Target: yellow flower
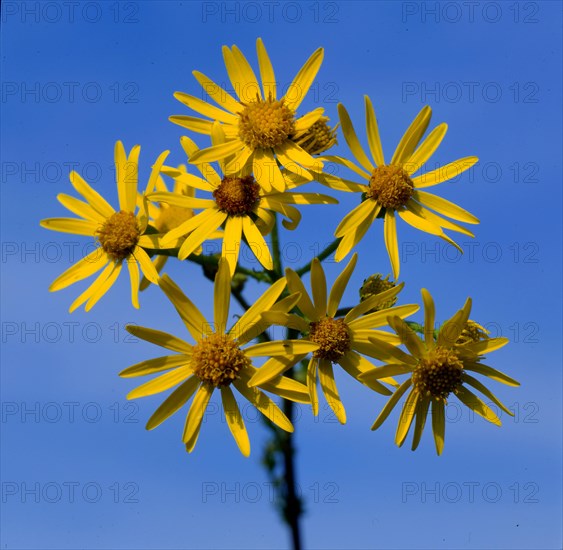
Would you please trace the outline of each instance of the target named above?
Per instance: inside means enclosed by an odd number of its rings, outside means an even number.
[[[211,135],[214,120],[219,121],[224,125],[227,141],[199,151],[189,162],[194,163],[211,162],[230,157],[226,174],[234,173],[249,161],[255,166],[253,170],[259,184],[267,192],[273,188],[281,192],[285,190],[287,183],[278,166],[277,160],[288,169],[303,175],[308,175],[306,168],[322,169],[322,161],[314,158],[296,143],[322,117],[324,109],[318,108],[298,118],[294,115],[312,84],[321,65],[324,53],[322,47],[315,51],[302,67],[282,98],[278,99],[278,86],[270,59],[260,37],[257,41],[257,52],[262,89],[251,66],[237,46],[223,46],[223,57],[230,81],[237,95],[238,100],[199,71],[192,72],[205,93],[209,95],[219,107],[214,106],[196,97],[180,92],[174,94],[175,98],[191,109],[212,120],[188,116],[171,116],[170,121],[196,132]]]
[[[204,199],[159,192],[147,195],[149,199],[180,207],[202,209],[201,213],[168,232],[161,240],[162,246],[170,247],[171,243],[181,237],[187,236],[179,249],[178,257],[181,261],[186,258],[200,246],[206,239],[215,238],[216,229],[225,224],[223,236],[222,255],[228,260],[232,275],[237,265],[243,233],[258,261],[267,269],[273,269],[273,263],[269,248],[264,238],[271,230],[275,221],[274,211],[289,218],[281,222],[287,229],[295,229],[301,218],[299,211],[291,204],[333,204],[338,201],[320,193],[276,192],[265,193],[250,173],[251,166],[249,163],[240,171],[231,175],[221,177],[209,163],[195,165],[204,177],[198,177],[185,171],[164,167],[162,172],[173,177],[175,181],[212,193],[212,198]],[[189,159],[193,158],[198,150],[196,144],[187,137],[182,137],[181,143]],[[225,142],[221,126],[216,122],[212,136],[214,143]],[[293,187],[308,181],[298,176],[290,175]],[[227,159],[219,161],[220,167],[224,172]]]
[[[147,202],[147,210],[149,217],[149,224],[157,230],[159,236],[164,235],[195,216],[194,209],[162,203]],[[175,181],[173,188],[171,193],[181,196],[185,196],[194,198],[196,190],[192,187],[179,181]],[[154,266],[158,273],[160,274],[168,259],[168,255],[157,254],[152,260]],[[154,191],[165,193],[170,192],[160,174],[155,182],[155,189],[147,190],[147,194]],[[144,290],[150,285],[150,281],[145,277],[141,280],[140,291]],[[178,239],[178,241],[169,243],[168,248],[176,248],[182,244],[183,239]],[[209,236],[210,239],[221,238],[223,233],[218,231]],[[163,248],[160,237],[153,237],[157,245]],[[141,205],[143,200],[143,195],[138,194],[138,204]],[[196,254],[201,254],[201,246],[193,252]],[[178,170],[185,171],[185,165],[179,165]]]
[[[296,142],[307,152],[312,155],[319,155],[336,145],[337,141],[336,133],[338,125],[337,125],[332,128],[328,125],[329,117],[323,116],[308,129]]]
[[[280,409],[261,389],[300,403],[309,403],[307,388],[299,382],[280,376],[260,385],[260,389],[248,387],[248,382],[257,370],[252,364],[253,357],[276,357],[294,353],[305,353],[316,348],[309,343],[295,340],[269,341],[241,348],[262,333],[267,327],[260,317],[260,313],[270,309],[285,312],[295,305],[297,298],[294,294],[275,303],[287,285],[285,279],[277,280],[240,318],[230,330],[226,330],[230,303],[231,281],[227,262],[221,258],[214,285],[214,323],[208,323],[200,311],[166,274],[161,279],[160,286],[172,303],[196,343],[191,344],[175,336],[153,329],[130,325],[126,328],[131,334],[167,349],[178,353],[141,362],[124,370],[120,375],[126,378],[167,372],[141,385],[129,393],[127,398],[132,399],[157,394],[177,386],[148,420],[146,428],[152,430],[180,409],[195,394],[186,419],[183,438],[188,453],[194,449],[208,402],[215,389],[220,391],[224,410],[229,428],[241,452],[247,457],[250,452],[250,443],[243,419],[231,386],[277,426],[289,432],[293,431],[293,425]]]
[[[129,272],[131,287],[131,297],[133,306],[139,309],[139,265],[142,272],[151,282],[158,284],[158,274],[144,248],[155,248],[154,237],[146,234],[148,223],[145,201],[141,201],[141,205],[136,214],[138,174],[138,160],[141,146],[134,146],[127,157],[122,143],[118,141],[115,146],[115,161],[119,208],[118,212],[77,173],[73,171],[70,175],[71,184],[86,202],[65,194],[60,194],[56,197],[64,206],[80,218],[51,218],[40,221],[41,226],[51,230],[93,237],[99,246],[92,252],[58,276],[49,287],[50,292],[60,290],[103,270],[95,280],[70,306],[70,313],[85,303],[85,310],[89,311],[117,280],[125,260]],[[159,156],[152,169],[147,188],[152,188],[169,150]]]
[[[387,324],[387,316],[394,314],[404,318],[418,311],[419,305],[406,305],[387,309],[366,315],[365,313],[383,303],[387,302],[400,292],[404,283],[369,298],[353,308],[342,317],[337,316],[339,304],[356,264],[357,258],[355,254],[336,280],[327,299],[327,282],[321,262],[316,257],[311,263],[311,275],[312,301],[297,273],[290,269],[285,269],[289,292],[300,294],[297,306],[306,318],[283,312],[265,312],[262,317],[268,323],[281,325],[297,330],[306,336],[300,341],[318,345],[308,364],[307,379],[314,414],[318,415],[317,376],[318,371],[321,388],[329,405],[341,423],[346,423],[346,414],[337,390],[332,363],[338,363],[348,374],[357,379],[361,375],[374,367],[362,354],[373,356],[371,339],[398,344],[399,340],[393,335],[384,331],[374,330]],[[250,385],[257,385],[279,375],[306,357],[307,353],[272,358],[261,367],[251,380]],[[379,393],[390,395],[390,390],[378,381],[370,381],[364,383]],[[395,385],[393,378],[385,378],[384,382]]]
[[[397,316],[387,318],[409,353],[404,352],[398,348],[372,339],[375,349],[375,357],[387,363],[361,376],[362,381],[376,381],[383,377],[411,374],[409,378],[401,384],[387,403],[372,426],[372,430],[378,429],[404,394],[410,389],[401,411],[395,438],[396,444],[400,446],[404,443],[412,423],[415,422],[412,450],[416,449],[420,441],[430,406],[432,417],[432,426],[437,453],[442,454],[445,434],[445,406],[451,392],[465,405],[490,422],[500,426],[501,422],[497,416],[480,398],[466,387],[471,386],[506,413],[513,416],[512,412],[478,380],[468,373],[477,373],[511,386],[519,386],[518,382],[503,373],[481,363],[483,353],[495,351],[509,342],[507,338],[490,338],[469,342],[460,338],[467,324],[471,308],[471,299],[467,299],[464,307],[442,326],[436,339],[434,335],[435,309],[433,300],[428,290],[422,289],[422,296],[425,312],[423,340]]]
[[[318,179],[324,184],[339,190],[362,193],[365,200],[345,216],[335,231],[335,237],[343,237],[335,254],[336,261],[341,261],[363,237],[377,217],[384,217],[384,239],[395,279],[399,277],[400,265],[396,226],[396,215],[412,227],[440,237],[464,252],[443,230],[451,230],[473,237],[473,233],[461,226],[438,215],[443,215],[458,221],[473,224],[480,223],[476,217],[451,202],[421,190],[453,178],[471,167],[478,161],[477,157],[466,157],[424,174],[414,177],[439,146],[447,131],[446,123],[439,125],[419,144],[430,122],[431,110],[427,105],[423,108],[402,137],[389,163],[385,163],[376,117],[369,97],[365,96],[367,134],[371,159],[366,154],[359,141],[347,111],[342,104],[338,105],[342,130],[347,143],[359,166],[348,160],[338,157],[324,157],[324,161],[332,161],[345,165],[367,181],[363,184],[352,182],[333,176],[317,174]]]

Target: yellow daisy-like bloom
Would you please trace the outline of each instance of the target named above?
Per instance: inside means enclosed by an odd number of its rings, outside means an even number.
[[[195,211],[191,208],[170,205],[166,203],[148,202],[147,207],[149,218],[149,224],[158,231],[158,236],[153,237],[162,250],[162,245],[160,237],[195,216]],[[156,192],[166,193],[170,192],[176,195],[194,198],[196,190],[192,187],[179,181],[175,181],[172,191],[167,188],[166,184],[161,176],[156,179],[155,188],[146,192]],[[167,255],[157,254],[152,260],[156,270],[160,274],[168,259]],[[144,276],[139,287],[141,291],[146,289],[150,285],[150,281]],[[175,248],[182,245],[183,239],[179,239],[175,242],[170,242],[167,248]],[[222,238],[222,231],[217,231],[209,237],[211,239]],[[138,202],[140,206],[143,200],[143,195],[138,194]],[[178,168],[179,171],[185,171],[185,166],[181,164]],[[201,252],[201,246],[193,252],[200,255]]]
[[[335,237],[343,237],[335,254],[336,261],[341,261],[363,237],[377,217],[384,217],[384,239],[395,279],[399,277],[400,265],[396,225],[397,215],[408,224],[417,229],[440,237],[464,252],[451,238],[444,233],[444,229],[456,231],[474,238],[473,233],[461,226],[438,215],[443,215],[455,220],[471,224],[480,223],[476,217],[451,202],[422,190],[453,178],[471,167],[478,161],[477,157],[466,157],[422,175],[415,176],[439,146],[447,131],[446,123],[439,125],[420,143],[430,122],[431,110],[428,105],[423,108],[402,137],[389,163],[385,163],[376,117],[369,97],[365,96],[367,135],[372,159],[366,154],[359,141],[347,111],[342,104],[338,105],[341,126],[346,141],[359,166],[348,160],[338,157],[324,157],[324,161],[332,161],[345,165],[367,181],[363,184],[352,182],[337,177],[318,174],[317,178],[324,184],[339,190],[362,193],[365,200],[345,216],[335,231]]]
[[[248,60],[234,44],[231,49],[223,45],[223,57],[230,81],[237,95],[238,100],[199,71],[192,72],[206,94],[210,96],[219,107],[214,106],[196,97],[178,91],[173,95],[183,104],[211,120],[181,115],[169,117],[172,122],[196,132],[211,135],[214,120],[219,121],[224,125],[227,141],[199,151],[189,162],[193,163],[212,162],[231,157],[226,169],[228,174],[236,172],[249,161],[253,164],[253,171],[258,183],[266,192],[273,188],[281,192],[285,190],[287,183],[277,161],[290,170],[302,175],[308,175],[307,168],[318,170],[322,169],[322,161],[314,158],[297,143],[302,137],[322,116],[325,109],[318,108],[298,118],[294,116],[312,84],[322,63],[324,53],[322,47],[315,51],[302,67],[282,98],[278,99],[278,86],[270,59],[260,37],[257,41],[257,52],[262,88]]]
[[[273,263],[269,248],[264,238],[271,230],[275,221],[274,211],[288,218],[282,221],[285,228],[294,229],[302,217],[293,204],[337,204],[336,199],[319,193],[279,192],[265,193],[250,173],[251,167],[249,162],[244,169],[234,174],[221,176],[209,163],[195,165],[204,177],[200,177],[168,167],[163,167],[163,173],[174,177],[175,181],[212,193],[212,198],[206,199],[189,197],[162,192],[149,194],[147,198],[179,207],[202,209],[203,211],[167,233],[161,240],[163,246],[170,247],[171,243],[181,237],[187,236],[180,247],[178,255],[180,260],[185,259],[208,239],[216,237],[216,230],[224,224],[222,254],[228,261],[233,275],[238,261],[241,242],[243,234],[259,262],[267,269],[273,269]],[[193,158],[198,150],[196,144],[187,137],[182,137],[181,143],[189,159]],[[224,142],[224,136],[221,126],[216,122],[212,138],[215,143]],[[298,176],[291,175],[292,186],[297,186],[308,181]],[[223,172],[228,158],[219,162]]]
[[[275,303],[287,285],[285,279],[277,280],[238,320],[230,330],[226,330],[230,303],[231,279],[227,262],[221,258],[214,285],[214,324],[208,323],[200,311],[166,274],[161,279],[160,286],[174,306],[195,342],[191,344],[175,336],[154,329],[128,325],[127,330],[137,337],[178,353],[141,362],[124,370],[120,375],[124,377],[135,377],[169,371],[132,390],[126,398],[131,399],[157,394],[177,386],[148,420],[146,428],[152,430],[180,409],[195,394],[186,419],[183,436],[187,451],[191,452],[196,444],[205,411],[214,390],[220,390],[224,410],[229,428],[241,452],[247,457],[250,453],[250,443],[243,419],[231,386],[277,426],[289,432],[293,431],[293,425],[280,409],[261,389],[299,403],[309,403],[308,391],[304,385],[281,375],[255,389],[247,384],[256,371],[251,361],[256,357],[276,357],[294,353],[304,353],[316,349],[315,345],[297,340],[270,341],[242,347],[262,333],[267,327],[260,317],[261,312],[268,310],[286,312],[296,304],[297,296],[291,295]]]
[[[415,304],[395,307],[369,314],[365,313],[390,300],[400,292],[404,283],[369,298],[353,308],[343,317],[336,317],[341,299],[357,262],[357,255],[355,254],[336,280],[327,299],[327,282],[321,262],[316,257],[311,263],[311,275],[312,301],[298,275],[290,269],[285,270],[289,291],[301,295],[296,305],[306,318],[282,312],[265,312],[262,317],[268,323],[281,325],[298,330],[305,336],[301,341],[318,345],[308,364],[307,379],[314,415],[318,415],[317,380],[317,369],[321,388],[329,405],[341,423],[346,423],[346,414],[335,383],[333,363],[337,363],[349,374],[356,379],[361,375],[374,367],[362,354],[373,357],[372,338],[391,345],[401,343],[393,334],[375,329],[387,325],[387,317],[394,314],[404,318],[418,311],[419,306]],[[250,385],[257,385],[279,375],[306,357],[307,354],[288,355],[273,358],[260,368],[251,380]],[[390,395],[391,391],[377,380],[367,380],[364,384],[384,395]],[[383,382],[396,385],[392,378],[383,378]]]
[[[307,152],[312,155],[320,155],[337,144],[337,139],[336,135],[338,124],[331,128],[328,124],[330,118],[323,116],[308,129],[296,142]]]
[[[95,280],[70,306],[70,313],[85,303],[85,310],[89,311],[111,287],[117,279],[125,261],[129,272],[132,304],[135,308],[139,308],[140,267],[143,274],[150,281],[158,285],[158,274],[149,257],[143,248],[156,248],[154,236],[146,234],[148,219],[145,201],[141,201],[140,207],[137,211],[138,160],[141,146],[134,146],[127,157],[122,141],[117,141],[115,147],[115,161],[119,208],[118,212],[76,172],[70,172],[70,181],[76,191],[84,198],[86,202],[65,194],[59,194],[57,198],[67,209],[81,218],[51,218],[40,221],[41,226],[51,230],[94,237],[99,245],[96,249],[57,277],[49,287],[50,292],[60,290],[103,270]],[[159,156],[152,169],[147,188],[152,189],[169,150]]]
[[[373,431],[382,424],[404,394],[410,389],[401,411],[395,438],[396,445],[402,446],[414,421],[414,430],[412,450],[416,449],[420,441],[430,406],[436,451],[440,455],[443,451],[445,432],[445,407],[449,395],[453,393],[462,403],[493,424],[500,426],[502,421],[481,399],[466,387],[471,386],[506,413],[513,416],[512,412],[487,388],[469,373],[476,373],[511,386],[519,386],[517,381],[491,367],[481,363],[483,353],[495,351],[508,343],[508,338],[491,338],[469,341],[462,336],[466,329],[471,308],[471,299],[467,300],[463,308],[441,327],[436,339],[434,335],[435,309],[433,300],[428,290],[422,289],[422,297],[425,311],[424,326],[424,339],[420,338],[409,326],[396,316],[389,317],[389,322],[407,349],[408,353],[388,344],[371,339],[376,349],[375,356],[387,363],[361,376],[362,381],[376,381],[383,377],[411,374],[409,378],[401,384],[382,410],[372,427]]]

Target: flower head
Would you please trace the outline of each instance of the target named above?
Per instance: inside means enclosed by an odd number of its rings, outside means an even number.
[[[469,373],[477,373],[511,386],[519,386],[518,382],[506,375],[482,363],[483,354],[500,348],[509,341],[505,338],[492,338],[469,340],[461,335],[467,330],[472,300],[467,300],[463,308],[441,327],[436,338],[434,329],[435,311],[433,299],[427,290],[423,289],[422,294],[425,309],[424,338],[420,338],[406,323],[396,316],[389,316],[389,323],[407,349],[408,353],[388,344],[371,340],[375,347],[374,356],[387,363],[362,375],[361,381],[376,381],[383,377],[403,375],[411,375],[395,391],[372,426],[372,431],[380,427],[404,394],[408,392],[399,420],[395,440],[398,446],[402,446],[414,421],[415,425],[412,446],[413,451],[418,447],[430,406],[432,414],[432,425],[437,453],[442,454],[445,434],[445,406],[452,393],[465,405],[490,422],[500,426],[500,419],[483,400],[467,388],[471,386],[509,415],[514,414],[477,379]]]
[[[228,260],[232,275],[237,265],[243,235],[259,262],[267,269],[273,269],[272,257],[265,237],[272,229],[276,212],[286,217],[281,223],[288,229],[295,229],[301,218],[301,213],[292,205],[301,204],[333,204],[338,202],[331,197],[317,193],[264,191],[251,172],[252,164],[248,163],[239,171],[228,175],[224,174],[225,166],[229,159],[219,161],[222,175],[208,163],[197,164],[201,177],[169,167],[163,167],[163,173],[172,176],[177,183],[193,187],[211,193],[210,198],[197,198],[162,192],[150,193],[147,198],[174,206],[203,210],[192,218],[172,229],[162,237],[161,243],[168,248],[180,238],[185,238],[179,248],[178,257],[183,261],[208,239],[223,237],[222,256]],[[189,160],[199,151],[195,143],[187,137],[182,137],[181,142]],[[220,125],[215,122],[212,138],[215,143],[224,143],[225,136]],[[306,179],[291,175],[293,188],[305,183]],[[224,225],[224,233],[217,235],[217,229]]]
[[[182,439],[189,453],[193,450],[197,441],[205,411],[213,392],[217,389],[221,394],[223,407],[230,430],[241,452],[247,457],[250,452],[250,443],[243,419],[232,388],[255,406],[258,410],[279,427],[287,431],[293,431],[292,424],[279,407],[266,395],[264,391],[301,403],[309,403],[308,389],[298,382],[278,375],[256,388],[248,385],[250,378],[257,372],[253,364],[254,357],[284,357],[288,355],[306,353],[316,348],[309,343],[295,340],[269,341],[246,346],[268,327],[261,318],[261,312],[271,310],[285,312],[294,306],[298,297],[293,294],[275,303],[287,285],[285,279],[277,280],[238,320],[231,329],[227,330],[231,288],[231,278],[227,261],[221,258],[214,284],[214,323],[209,323],[200,311],[167,275],[162,276],[160,286],[174,306],[195,342],[192,344],[173,335],[149,328],[128,325],[127,329],[132,335],[178,353],[143,361],[124,370],[120,375],[124,377],[135,377],[166,372],[141,385],[128,394],[128,400],[163,392],[176,387],[148,420],[147,429],[152,430],[180,409],[194,396],[187,416]]]
[[[304,335],[301,341],[310,343],[316,346],[307,368],[307,380],[314,414],[318,415],[317,372],[321,388],[330,406],[341,423],[345,423],[346,415],[336,385],[332,363],[338,363],[348,374],[356,379],[374,367],[363,355],[373,357],[373,350],[370,342],[373,338],[391,344],[400,342],[396,336],[377,328],[386,326],[388,315],[408,316],[418,311],[419,305],[405,305],[365,314],[394,299],[402,289],[404,283],[372,296],[342,315],[338,311],[340,302],[357,262],[357,255],[355,254],[336,280],[327,297],[327,282],[321,262],[316,257],[311,264],[311,278],[312,300],[297,273],[290,269],[285,270],[289,291],[300,295],[297,306],[303,315],[274,312],[265,312],[262,317],[266,322],[296,329]],[[305,358],[307,354],[296,354],[291,357],[272,358],[256,372],[250,383],[258,384],[280,374]],[[365,384],[383,395],[391,395],[390,390],[379,381],[370,381]],[[381,381],[394,385],[394,380],[389,377]]]
[[[172,122],[196,132],[212,135],[214,121],[219,121],[224,127],[226,140],[209,148],[199,151],[190,159],[191,163],[213,162],[229,158],[224,171],[228,175],[240,170],[248,161],[252,164],[257,183],[267,192],[274,188],[281,193],[291,183],[286,173],[280,171],[279,164],[294,172],[313,180],[307,169],[322,170],[322,161],[311,156],[320,148],[326,149],[331,141],[330,137],[319,138],[319,126],[311,132],[313,125],[323,119],[323,108],[318,108],[296,119],[296,112],[310,88],[322,63],[324,53],[322,47],[315,51],[299,71],[283,97],[278,97],[278,86],[271,61],[262,41],[259,37],[256,43],[261,86],[250,64],[237,46],[223,46],[223,56],[228,75],[238,100],[202,73],[194,71],[195,78],[217,106],[212,105],[196,97],[180,92],[174,94],[179,101],[208,119],[179,115],[169,117]],[[304,141],[310,145],[314,142],[318,145],[312,150],[302,146]]]
[[[88,236],[94,239],[97,246],[93,251],[60,275],[49,287],[50,292],[60,290],[97,273],[101,272],[94,281],[70,306],[71,312],[85,303],[85,310],[89,311],[111,287],[117,279],[125,262],[128,268],[131,285],[131,297],[133,306],[139,308],[138,292],[140,276],[139,265],[144,276],[151,282],[158,285],[158,273],[145,250],[155,247],[154,237],[147,234],[148,220],[146,200],[143,195],[137,204],[138,162],[141,146],[135,145],[127,157],[122,143],[118,141],[115,146],[115,162],[117,186],[120,210],[116,210],[77,173],[73,171],[70,175],[71,184],[86,202],[65,194],[60,194],[56,197],[65,207],[80,218],[49,218],[41,221],[41,226],[51,230]],[[146,189],[152,189],[165,159],[170,151],[165,151],[158,158],[154,165]]]
[[[345,139],[358,164],[339,157],[326,156],[323,160],[337,162],[349,168],[363,179],[363,184],[320,173],[315,176],[321,183],[336,189],[360,194],[363,201],[344,217],[336,229],[335,236],[342,238],[335,255],[336,261],[341,261],[364,236],[371,225],[378,217],[384,219],[384,239],[395,279],[399,277],[400,267],[396,225],[398,217],[411,226],[427,233],[438,236],[463,251],[444,231],[444,229],[458,232],[473,237],[472,233],[464,227],[443,217],[471,224],[480,223],[476,217],[453,203],[422,190],[453,178],[477,163],[477,157],[466,157],[424,174],[415,176],[439,146],[447,131],[447,124],[440,124],[422,140],[430,122],[431,110],[428,106],[423,108],[403,136],[390,161],[385,163],[376,117],[369,97],[365,96],[368,141],[371,159],[361,145],[345,107],[339,103],[340,121]]]

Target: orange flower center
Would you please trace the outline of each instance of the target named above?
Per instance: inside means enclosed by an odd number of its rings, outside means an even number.
[[[200,341],[193,349],[192,362],[193,372],[197,376],[204,382],[212,385],[216,387],[229,385],[238,377],[241,370],[246,367],[250,366],[251,361],[231,338],[227,335],[214,333]]]
[[[372,173],[369,183],[369,189],[366,196],[376,201],[384,207],[392,209],[397,209],[404,206],[409,200],[413,194],[414,190],[414,185],[409,175],[401,166],[394,165],[376,167]]]
[[[213,196],[219,209],[231,215],[240,216],[249,215],[255,208],[259,202],[260,198],[260,187],[256,182],[252,176],[241,177],[227,176],[222,179],[218,188],[213,192]]]
[[[434,350],[430,351],[427,356],[420,360],[412,375],[413,387],[423,395],[430,396],[435,399],[445,401],[449,394],[459,388],[462,382],[463,364],[456,353],[452,350],[437,346]]]
[[[318,321],[310,323],[310,328],[309,339],[320,346],[314,353],[315,358],[327,359],[333,362],[337,362],[343,355],[351,349],[351,340],[349,328],[343,319],[336,319],[327,317]]]
[[[97,230],[98,238],[103,249],[114,261],[121,261],[126,258],[132,253],[136,246],[140,236],[140,231],[134,214],[130,212],[121,211],[114,214],[106,220],[102,226]]]
[[[295,124],[294,111],[285,105],[283,99],[279,101],[274,101],[270,99],[266,101],[258,100],[248,104],[240,114],[239,127],[239,137],[246,145],[252,149],[261,148],[274,148],[282,144],[294,132]]]

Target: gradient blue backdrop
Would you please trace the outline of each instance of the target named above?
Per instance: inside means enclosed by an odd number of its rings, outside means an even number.
[[[444,455],[436,458],[429,429],[417,453],[393,445],[395,417],[376,434],[368,430],[384,399],[337,374],[350,422],[342,428],[324,408],[317,422],[303,406],[297,423],[298,480],[306,500],[304,539],[306,548],[561,548],[561,2],[418,3],[412,2],[99,2],[2,2],[2,457],[2,548],[287,548],[289,539],[275,512],[259,456],[266,432],[248,410],[253,454],[246,460],[239,454],[219,413],[208,415],[196,452],[188,457],[180,441],[182,413],[149,434],[143,425],[162,398],[155,396],[130,406],[123,398],[135,382],[116,377],[121,368],[159,353],[149,344],[127,340],[123,325],[132,321],[182,334],[183,326],[157,288],[144,293],[140,313],[131,307],[124,279],[88,314],[66,312],[79,288],[48,294],[49,282],[80,257],[85,240],[41,230],[38,223],[42,217],[65,215],[55,194],[71,191],[68,169],[79,169],[105,196],[115,200],[112,166],[114,141],[121,138],[128,147],[141,143],[141,181],[145,181],[157,153],[171,148],[171,163],[184,162],[178,138],[185,132],[167,121],[170,114],[188,114],[172,97],[173,92],[201,93],[190,71],[198,69],[225,83],[220,45],[236,43],[255,64],[255,39],[263,37],[281,82],[288,84],[306,58],[321,45],[326,57],[306,106],[323,105],[334,120],[337,102],[344,102],[363,137],[363,94],[372,96],[387,156],[423,103],[434,107],[434,124],[447,120],[450,132],[432,161],[444,163],[466,155],[479,155],[480,164],[439,191],[481,218],[474,240],[459,238],[467,254],[461,259],[433,238],[401,226],[403,303],[420,300],[419,288],[427,287],[436,299],[440,321],[448,318],[470,294],[474,300],[473,318],[513,341],[490,361],[522,382],[519,390],[489,383],[516,412],[515,420],[503,415],[502,430],[451,406]],[[304,220],[298,232],[282,235],[289,244],[285,250],[286,263],[295,267],[330,240],[335,225],[354,201],[341,195],[341,206],[303,208]],[[358,267],[345,298],[352,304],[364,276],[390,270],[379,225],[360,243]],[[194,265],[171,265],[170,272],[206,313],[211,311],[211,285]],[[341,267],[329,263],[326,268],[332,281]],[[264,289],[250,287],[249,297]]]

